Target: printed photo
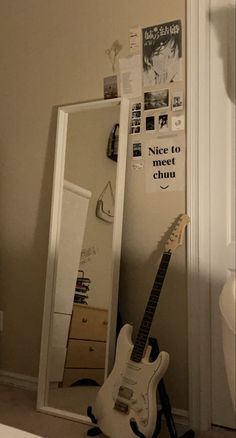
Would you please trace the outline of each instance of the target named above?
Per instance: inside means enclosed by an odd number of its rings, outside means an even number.
[[[105,77],[104,80],[104,99],[108,99],[115,98],[118,96],[117,81],[117,76],[114,75],[114,76]]]
[[[168,114],[160,114],[158,118],[158,124],[159,132],[164,132],[169,130],[168,119]]]
[[[151,131],[155,130],[155,117],[153,116],[149,116],[147,117],[146,118],[146,131]]]
[[[132,118],[136,118],[139,117],[140,119],[141,115],[141,111],[140,110],[138,111],[132,111]]]
[[[134,103],[132,106],[132,111],[141,110],[141,102],[137,102],[139,103]]]
[[[162,90],[151,92],[145,92],[144,95],[144,110],[155,109],[160,109],[165,108],[169,106],[169,91],[168,89],[164,89]]]
[[[183,91],[178,91],[180,92],[174,92],[172,96],[172,110],[174,111],[183,110]]]
[[[157,85],[182,80],[182,28],[181,19],[149,27],[143,29],[143,82],[144,86]]]
[[[138,143],[133,143],[133,158],[140,158],[142,157],[142,153],[141,144],[140,142]]]
[[[172,125],[172,131],[177,131],[184,130],[185,126],[185,122],[184,115],[180,115],[182,116],[173,116],[172,118],[172,122],[171,127]]]
[[[132,122],[132,126],[140,126],[140,119],[133,119]]]
[[[139,134],[140,132],[140,126],[132,126],[131,129],[131,134]]]

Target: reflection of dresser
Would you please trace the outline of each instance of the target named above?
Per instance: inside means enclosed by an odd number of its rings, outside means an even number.
[[[93,380],[99,384],[102,384],[104,377],[106,343],[107,327],[107,318],[108,314],[107,310],[88,306],[86,305],[75,304],[74,303],[67,348],[67,352],[63,380],[63,386],[70,386],[79,381]]]

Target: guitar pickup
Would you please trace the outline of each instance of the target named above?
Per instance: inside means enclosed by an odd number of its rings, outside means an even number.
[[[133,395],[133,390],[124,386],[120,386],[118,394],[118,396],[127,400],[131,400],[131,399]]]
[[[130,413],[129,412],[129,408],[128,404],[125,403],[117,399],[115,402],[114,408],[120,412],[126,414]]]

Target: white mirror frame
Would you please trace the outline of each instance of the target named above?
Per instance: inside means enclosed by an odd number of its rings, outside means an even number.
[[[115,98],[117,99],[102,100],[59,107],[58,111],[56,141],[54,171],[51,210],[47,267],[41,343],[40,359],[38,383],[37,410],[46,413],[88,424],[91,424],[91,420],[86,416],[64,410],[54,408],[47,405],[48,389],[48,371],[50,340],[50,334],[52,327],[52,318],[54,299],[54,282],[58,256],[62,201],[64,175],[68,119],[68,115],[85,110],[113,107],[120,104],[120,120],[118,154],[115,197],[115,205],[112,250],[113,288],[110,298],[108,329],[105,369],[106,371],[112,366],[115,352],[116,330],[116,325],[118,301],[119,275],[122,231],[124,191],[125,187],[126,160],[128,135],[129,105],[129,100],[125,98]]]

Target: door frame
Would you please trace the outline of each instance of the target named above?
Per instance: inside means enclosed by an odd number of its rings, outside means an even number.
[[[188,229],[187,267],[188,277],[188,351],[189,385],[189,421],[192,428],[196,431],[210,430],[211,424],[211,344],[210,309],[210,241],[209,237],[210,217],[210,182],[209,178],[210,160],[210,66],[210,25],[209,20],[210,0],[187,0],[187,143],[188,147],[187,158],[187,211],[192,221]]]

